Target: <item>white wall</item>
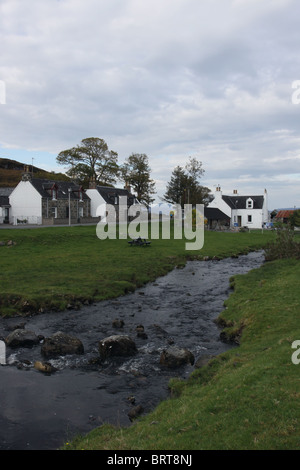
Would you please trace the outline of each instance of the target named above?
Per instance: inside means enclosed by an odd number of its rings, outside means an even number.
[[[101,215],[105,215],[105,209],[106,205],[105,201],[98,191],[97,189],[88,189],[87,188],[86,193],[89,197],[91,200],[91,216],[93,217],[97,217]],[[98,211],[97,213],[97,208],[102,205],[104,205],[103,208],[103,214]]]
[[[210,202],[208,206],[210,208],[216,208],[220,210],[229,217],[231,217],[231,208],[225,202],[222,198],[222,192],[220,189],[219,191],[217,190],[214,195],[214,197],[213,201]]]
[[[237,222],[238,222],[238,216],[241,216],[241,225],[242,227],[246,226],[250,229],[253,228],[258,229],[262,228],[263,218],[263,211],[260,209],[241,209],[237,210],[232,210],[232,216],[231,225],[234,226],[235,221]],[[251,215],[252,219],[251,223],[248,220],[248,216]],[[235,215],[236,217],[236,221],[235,219]]]
[[[17,224],[17,219],[22,220],[27,220],[28,224],[42,224],[42,200],[41,196],[36,189],[32,186],[31,182],[27,181],[21,181],[13,191],[9,197],[10,205],[11,205],[10,212],[10,223]]]

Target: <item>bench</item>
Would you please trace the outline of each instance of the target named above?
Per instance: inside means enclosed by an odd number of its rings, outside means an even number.
[[[129,245],[132,246],[150,246],[151,242],[146,240],[147,239],[143,239],[140,237],[136,238],[138,239],[134,239],[128,242]]]

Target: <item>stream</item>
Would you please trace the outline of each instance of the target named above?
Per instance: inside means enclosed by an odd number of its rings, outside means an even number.
[[[220,341],[220,330],[214,321],[224,308],[224,301],[230,294],[229,278],[236,274],[243,274],[262,265],[264,258],[264,252],[252,252],[247,255],[216,261],[189,261],[183,269],[177,269],[131,293],[113,300],[104,301],[75,310],[40,314],[32,317],[0,319],[0,338],[6,338],[10,331],[24,321],[26,329],[47,337],[58,331],[62,331],[80,339],[84,346],[84,354],[62,357],[48,361],[57,369],[54,373],[46,375],[32,367],[35,361],[42,360],[40,344],[31,348],[6,349],[6,365],[0,365],[0,450],[46,450],[56,449],[79,434],[84,434],[105,423],[126,427],[131,424],[128,414],[133,407],[141,405],[146,414],[161,401],[168,398],[168,383],[171,377],[187,378],[195,367],[189,364],[176,369],[169,369],[159,364],[161,352],[172,344],[190,350],[197,360],[205,355],[218,355],[233,346]],[[138,351],[135,356],[109,359],[102,363],[98,361],[98,342],[109,336],[117,334],[128,335],[135,341]],[[138,337],[136,331],[137,325],[143,325],[146,337]],[[113,326],[114,319],[123,320],[124,326],[118,329]]]

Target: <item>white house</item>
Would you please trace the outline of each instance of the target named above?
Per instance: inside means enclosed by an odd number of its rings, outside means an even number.
[[[130,191],[130,187],[121,188],[117,188],[105,186],[98,186],[95,181],[91,181],[89,187],[86,191],[87,196],[90,198],[91,204],[91,216],[94,217],[106,218],[106,220],[123,222],[127,222],[127,212],[130,207],[137,204],[140,206],[138,201],[134,195]],[[107,213],[108,206],[113,209],[111,213]]]
[[[220,186],[217,186],[215,193],[214,198],[207,208],[213,208],[218,209],[230,219],[230,227],[248,227],[249,229],[254,228],[262,228],[269,220],[267,190],[265,189],[263,195],[251,195],[245,196],[239,195],[237,190],[234,190],[231,195],[223,195]]]
[[[90,200],[82,187],[67,181],[54,181],[45,179],[33,178],[30,172],[26,171],[23,175],[21,180],[9,196],[10,211],[9,209],[9,222],[15,225],[23,223],[40,225],[45,224],[49,225],[75,223],[79,222],[83,223],[91,222],[90,209]]]

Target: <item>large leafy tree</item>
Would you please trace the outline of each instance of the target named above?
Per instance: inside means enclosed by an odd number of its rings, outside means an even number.
[[[151,172],[151,168],[149,166],[148,156],[145,154],[138,154],[134,153],[129,156],[121,168],[121,172],[122,178],[126,184],[130,186],[135,193],[138,200],[148,206],[155,200],[151,197],[155,192],[155,183],[150,176]]]
[[[199,204],[203,204],[207,205],[211,199],[210,191],[207,187],[200,185],[200,179],[204,173],[202,163],[195,158],[190,157],[188,162],[184,167],[178,166],[173,170],[170,181],[167,185],[165,195],[164,193],[163,199],[167,202],[175,204],[179,204],[183,207],[185,203],[194,205]]]
[[[87,184],[93,178],[98,184],[110,185],[115,183],[119,175],[118,154],[114,151],[109,149],[107,144],[103,139],[92,137],[83,139],[80,144],[75,147],[60,152],[57,157],[57,162],[69,168],[67,172],[68,176],[78,181],[82,184]]]

